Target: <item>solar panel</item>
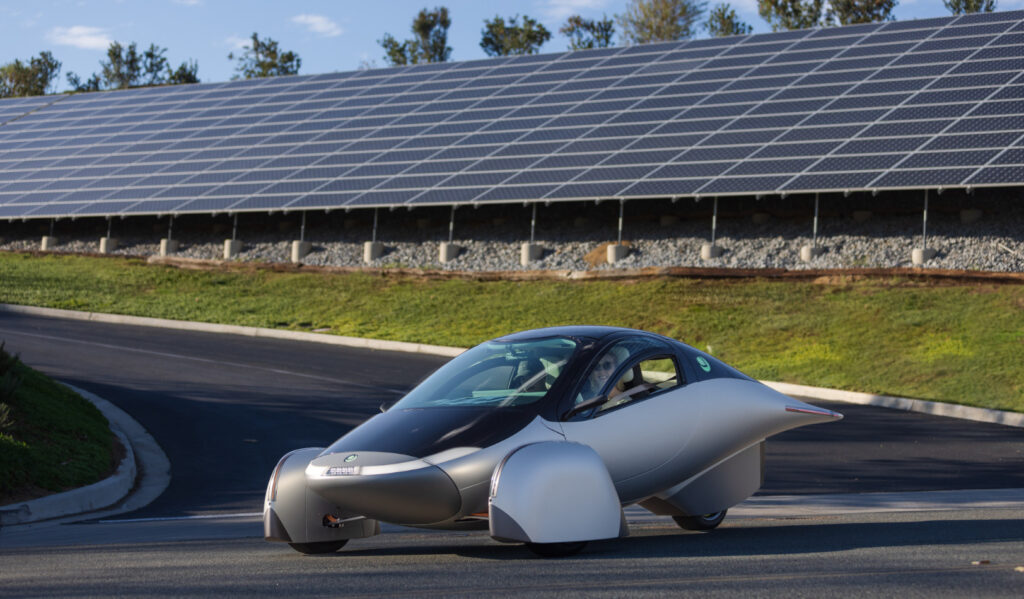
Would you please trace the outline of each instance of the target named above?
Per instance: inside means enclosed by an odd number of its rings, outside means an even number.
[[[0,100],[0,218],[288,209],[656,197],[1024,184],[1024,154],[1007,148],[1024,137],[1024,12],[1020,11],[654,44],[564,53],[222,83]]]

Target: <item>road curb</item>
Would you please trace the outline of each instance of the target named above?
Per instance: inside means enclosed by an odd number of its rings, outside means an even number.
[[[1024,428],[1024,413],[1010,412],[916,399],[880,395],[816,387],[787,383],[763,381],[768,386],[786,395],[882,407],[895,410],[914,412],[979,422],[990,423],[1020,428]]]
[[[228,325],[89,312],[7,304],[0,304],[0,311],[49,317],[194,331],[232,334],[255,337],[303,341],[358,348],[453,357],[463,352],[465,348],[372,339],[234,325]],[[1024,413],[1011,412],[916,399],[896,397],[769,381],[761,381],[784,394],[806,398],[876,406],[897,410],[922,413],[966,420],[1024,428]]]
[[[126,497],[134,486],[138,471],[132,443],[122,430],[117,419],[111,417],[113,410],[120,410],[105,400],[94,396],[85,398],[98,408],[108,420],[111,431],[117,436],[125,450],[125,454],[114,474],[94,484],[28,501],[20,502],[0,507],[0,526],[6,526],[30,523],[93,511],[111,506]]]
[[[135,419],[112,403],[92,393],[65,383],[70,388],[95,405],[108,420],[111,430],[118,436],[127,453],[113,475],[94,484],[32,500],[0,507],[0,527],[28,524],[94,512],[107,515],[135,510],[148,504],[161,494],[170,483],[170,462],[153,437]]]
[[[229,325],[90,312],[5,304],[0,304],[0,311],[59,318],[182,330],[230,334],[252,337],[304,341],[357,348],[454,357],[465,349],[444,346],[362,338],[355,337],[234,325]]]

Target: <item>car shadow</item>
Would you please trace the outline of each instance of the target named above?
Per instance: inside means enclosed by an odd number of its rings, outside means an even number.
[[[708,533],[693,533],[680,531],[640,529],[631,537],[589,543],[579,554],[555,559],[562,560],[580,560],[671,557],[728,557],[777,556],[891,547],[926,545],[982,544],[1024,540],[1023,530],[1022,521],[1013,519],[975,520],[936,520],[910,522],[809,523],[802,521],[792,524],[758,526],[746,523],[733,527],[724,527]],[[466,536],[465,545],[449,542],[366,548],[348,547],[335,554],[320,557],[367,556],[417,556],[449,554],[467,558],[491,560],[515,560],[539,558],[522,544],[499,544],[482,535]]]

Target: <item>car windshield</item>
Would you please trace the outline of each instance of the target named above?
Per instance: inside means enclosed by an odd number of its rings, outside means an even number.
[[[576,350],[577,343],[569,338],[555,337],[521,342],[486,342],[463,353],[431,375],[393,407],[400,409],[434,407],[483,406],[488,407],[518,406],[534,403],[542,399],[564,370],[565,366]]]

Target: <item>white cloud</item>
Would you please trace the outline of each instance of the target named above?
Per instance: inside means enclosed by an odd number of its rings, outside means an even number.
[[[325,37],[336,37],[341,35],[343,31],[339,25],[330,19],[321,15],[301,14],[290,19],[295,23],[306,27],[310,31]]]
[[[228,46],[234,50],[241,50],[250,44],[252,38],[245,38],[233,35],[224,40],[224,44]]]
[[[540,3],[540,10],[550,19],[562,20],[572,15],[605,10],[609,0],[546,0]]]
[[[109,38],[105,30],[94,27],[77,25],[70,27],[55,27],[48,32],[46,36],[48,40],[55,44],[72,46],[77,48],[93,50],[98,49],[105,49],[114,41]]]

